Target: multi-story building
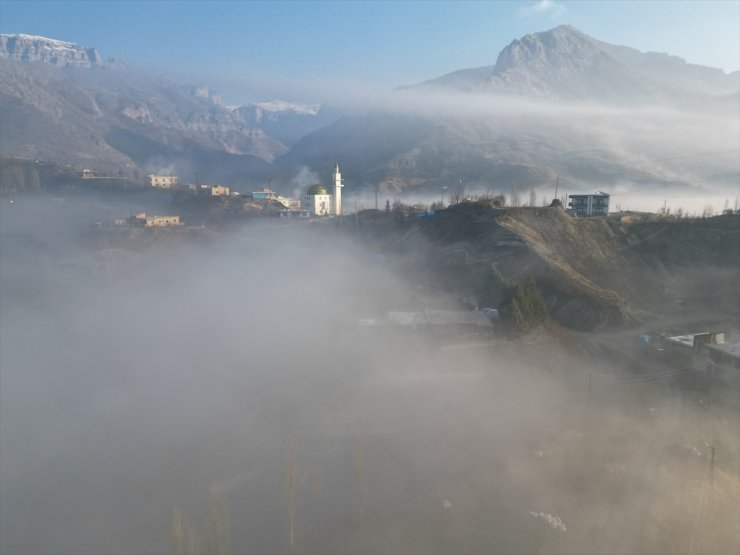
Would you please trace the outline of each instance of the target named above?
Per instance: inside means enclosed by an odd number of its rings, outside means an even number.
[[[149,175],[148,178],[150,186],[160,188],[171,188],[177,186],[177,176],[169,176],[153,175]]]
[[[607,216],[609,212],[609,201],[610,195],[602,192],[597,192],[592,194],[581,194],[569,195],[569,199],[568,207],[573,214],[580,217],[589,216]]]

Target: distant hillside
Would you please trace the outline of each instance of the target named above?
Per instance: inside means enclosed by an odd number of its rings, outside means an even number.
[[[468,188],[506,190],[513,185],[529,188],[551,183],[558,175],[571,190],[664,188],[687,191],[714,187],[728,189],[739,182],[738,155],[727,151],[740,150],[740,105],[737,101],[740,88],[740,74],[686,63],[679,58],[603,43],[567,25],[516,40],[501,51],[494,65],[460,70],[415,86],[402,87],[385,100],[385,106],[354,117],[346,117],[299,140],[279,162],[292,168],[304,165],[318,172],[335,158],[342,160],[344,170],[355,186],[374,188],[391,193],[436,191],[463,182]],[[725,158],[705,158],[702,153],[725,152]]]
[[[291,103],[277,100],[234,107],[233,110],[244,123],[261,130],[288,146],[292,145],[303,137],[316,130],[335,121],[339,116],[338,112],[330,107],[317,105]]]
[[[248,125],[224,106],[220,99],[205,87],[190,87],[115,64],[104,62],[98,52],[69,43],[38,37],[2,35],[0,50],[0,156],[43,160],[114,171],[122,170],[128,176],[138,169],[140,173],[166,171],[189,175],[199,171],[203,179],[230,178],[247,174],[266,175],[269,162],[286,151],[286,147],[259,129]]]
[[[667,190],[701,195],[717,189],[735,192],[740,175],[737,154],[740,150],[740,75],[687,63],[679,58],[604,43],[567,25],[517,39],[501,51],[494,65],[462,70],[402,89],[344,116],[332,107],[273,101],[228,108],[209,87],[185,85],[105,59],[94,49],[58,40],[26,35],[0,35],[0,159],[50,162],[64,168],[92,168],[140,182],[147,173],[177,173],[185,183],[196,179],[252,188],[268,181],[276,188],[288,193],[303,185],[296,176],[315,173],[324,179],[336,160],[341,163],[349,193],[376,190],[389,195],[412,193],[434,196],[461,185],[472,191],[549,188],[558,177],[569,192],[599,189],[610,191]]]
[[[424,89],[441,89],[569,100],[587,100],[605,103],[629,104],[661,101],[673,104],[682,100],[688,101],[702,95],[724,95],[740,91],[740,72],[726,73],[720,69],[691,64],[676,56],[652,52],[645,53],[630,47],[614,45],[595,39],[567,24],[548,31],[524,36],[505,47],[499,55],[495,65],[472,69],[463,69],[422,83],[416,87]]]

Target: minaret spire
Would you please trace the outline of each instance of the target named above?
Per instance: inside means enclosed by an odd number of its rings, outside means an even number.
[[[333,178],[334,191],[334,215],[338,216],[342,215],[342,205],[341,192],[343,185],[340,171],[339,166],[337,161],[335,164],[335,170]]]

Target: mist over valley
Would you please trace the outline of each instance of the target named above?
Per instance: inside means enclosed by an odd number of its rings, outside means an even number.
[[[740,543],[740,74],[603,41],[566,24],[509,40],[489,64],[379,90],[348,79],[345,85],[292,82],[292,97],[258,97],[270,75],[224,75],[222,82],[242,83],[222,96],[201,80],[193,59],[191,77],[131,65],[89,45],[18,32],[0,34],[0,553],[9,555],[126,553],[187,555],[240,553],[463,554],[734,554]],[[516,6],[516,18],[569,13],[560,2]],[[304,62],[323,46],[306,19]],[[228,10],[278,10],[300,6],[233,3]],[[150,47],[153,58],[164,54],[173,35]],[[379,48],[370,75],[395,43],[389,30],[387,50]],[[187,2],[176,6],[186,15],[205,6]],[[204,48],[217,73],[219,49]],[[338,3],[329,12],[367,7]],[[398,18],[416,6],[399,4]],[[276,22],[255,17],[267,29]]]

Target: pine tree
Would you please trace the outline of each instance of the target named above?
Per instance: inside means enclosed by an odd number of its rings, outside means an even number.
[[[514,297],[527,324],[532,323],[535,319],[531,302],[525,290],[521,285],[517,285]]]
[[[525,333],[528,328],[527,323],[516,297],[512,301],[510,307],[510,311],[511,325],[514,332],[518,334]]]
[[[536,285],[534,278],[530,275],[526,288],[527,297],[530,305],[530,309],[532,313],[532,319],[530,322],[534,325],[538,325],[547,319],[547,307],[545,301]]]

